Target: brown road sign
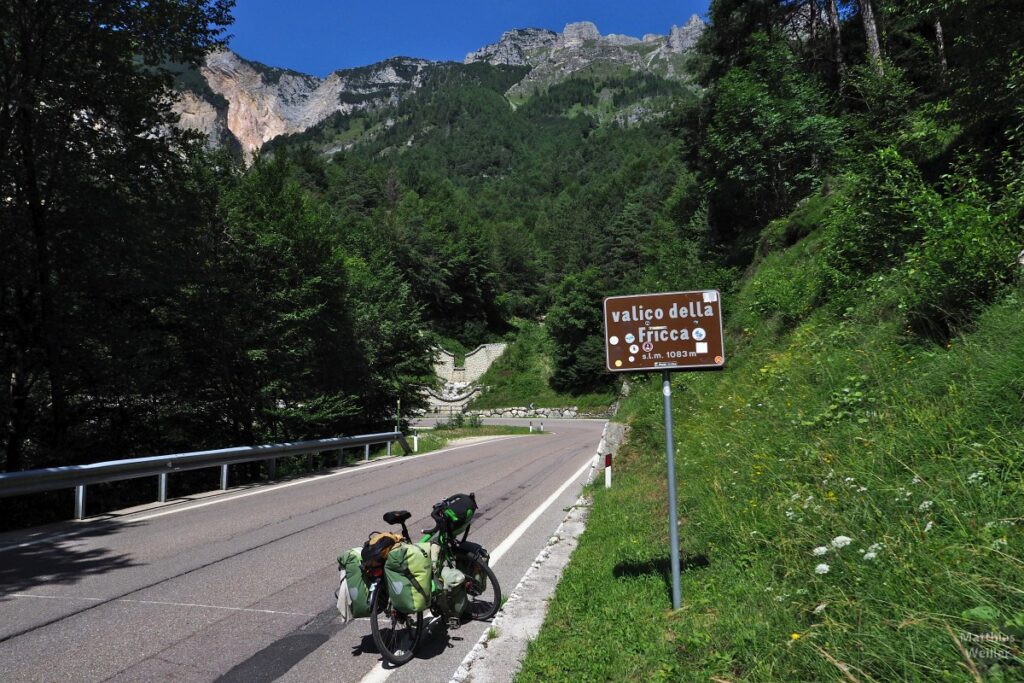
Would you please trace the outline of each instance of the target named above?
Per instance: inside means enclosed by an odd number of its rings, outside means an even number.
[[[613,372],[718,369],[724,367],[725,360],[720,293],[716,290],[692,291],[609,297],[604,300],[606,355],[606,367]]]

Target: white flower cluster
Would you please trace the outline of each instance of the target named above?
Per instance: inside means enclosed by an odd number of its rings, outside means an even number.
[[[853,539],[844,535],[840,535],[833,538],[827,546],[817,546],[812,551],[812,555],[819,557],[825,556],[833,549],[837,551],[849,545]],[[830,572],[830,565],[826,563],[820,563],[815,568],[815,574],[822,575]]]
[[[982,470],[971,473],[966,480],[969,485],[986,486],[988,485],[987,478],[987,473]]]
[[[872,561],[876,559],[880,550],[885,547],[883,543],[875,543],[868,547],[867,551],[861,556],[864,561]]]
[[[924,512],[930,510],[934,504],[932,500],[924,500],[918,507],[918,512]]]
[[[837,550],[847,546],[852,542],[852,539],[847,536],[841,535],[834,538],[831,542],[831,546]]]

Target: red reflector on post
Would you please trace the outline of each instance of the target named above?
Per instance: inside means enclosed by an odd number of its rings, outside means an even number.
[[[605,456],[605,467],[611,467],[612,461],[612,454],[608,452]]]

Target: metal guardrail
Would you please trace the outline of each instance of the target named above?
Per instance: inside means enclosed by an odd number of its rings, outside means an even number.
[[[310,457],[316,453],[337,451],[339,466],[343,464],[343,449],[363,446],[366,459],[371,445],[386,443],[390,451],[391,443],[398,442],[406,454],[413,452],[403,434],[397,431],[349,437],[340,437],[298,442],[201,451],[14,472],[0,474],[0,498],[68,488],[75,488],[75,518],[84,519],[86,485],[153,476],[157,476],[157,500],[164,503],[167,498],[167,478],[170,473],[220,466],[221,470],[220,490],[228,489],[228,465],[248,462],[270,460],[270,477],[274,477],[276,470],[275,458],[304,454]]]

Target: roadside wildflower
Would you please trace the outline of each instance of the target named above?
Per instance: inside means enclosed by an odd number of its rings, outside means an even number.
[[[863,555],[862,559],[866,561],[871,561],[877,559],[877,552],[872,551],[868,551]]]
[[[792,641],[798,640],[801,636],[798,632],[793,632],[790,637]]]
[[[821,575],[827,574],[830,570],[830,566],[826,563],[821,563],[816,566],[814,570],[816,574]]]
[[[881,543],[874,543],[868,547],[868,552],[876,553],[881,550],[885,545]]]
[[[924,529],[925,533],[929,532],[933,527],[934,526],[934,522],[933,521],[929,521],[926,525]]]
[[[857,488],[857,492],[862,493],[868,491],[868,488],[864,486],[860,486]]]
[[[973,485],[986,485],[985,481],[986,473],[983,471],[977,471],[970,474],[967,478],[967,483]]]
[[[923,480],[918,476],[914,476],[914,477],[911,482],[912,485],[916,485],[921,484]]]
[[[930,510],[933,506],[933,501],[929,500],[924,500],[918,507],[918,511],[923,512]]]
[[[828,552],[828,548],[825,546],[818,546],[811,551],[814,556],[823,556]]]
[[[841,535],[834,538],[831,542],[832,548],[840,549],[850,544],[852,540],[851,538],[846,536]]]
[[[785,517],[788,519],[792,519],[796,517],[796,513],[792,510],[787,509],[785,512]]]
[[[821,614],[825,610],[828,603],[821,603],[814,608],[813,613],[816,614]]]

